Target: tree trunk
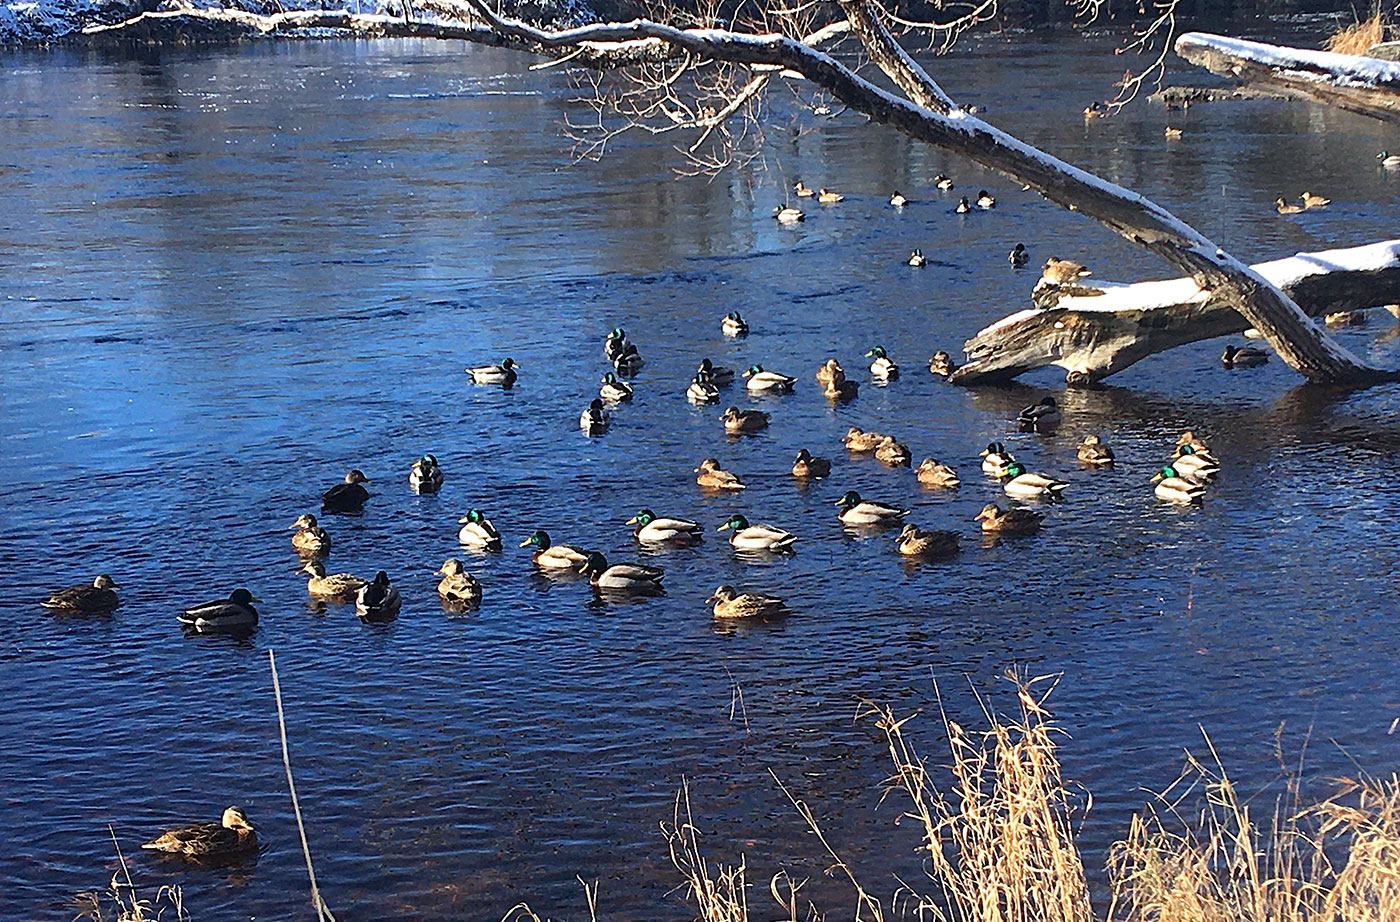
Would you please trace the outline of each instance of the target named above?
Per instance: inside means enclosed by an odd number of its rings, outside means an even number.
[[[1022,373],[1050,365],[1063,367],[1070,383],[1090,383],[1114,374],[1150,355],[1204,339],[1243,332],[1249,325],[1229,304],[1211,292],[1200,289],[1190,277],[1125,285],[1085,280],[1084,287],[1050,291],[1049,306],[1014,314],[984,329],[963,345],[970,360],[949,379],[955,384],[972,385],[1008,380]],[[1400,240],[1362,247],[1301,255],[1254,266],[1254,271],[1286,292],[1309,316],[1400,303],[1400,244]]]
[[[1279,46],[1202,33],[1186,33],[1178,38],[1175,47],[1177,54],[1193,64],[1282,96],[1325,103],[1385,121],[1400,122],[1400,62]]]

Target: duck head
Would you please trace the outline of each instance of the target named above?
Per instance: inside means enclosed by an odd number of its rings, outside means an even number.
[[[221,823],[223,827],[238,831],[253,832],[254,828],[243,809],[236,806],[228,806],[222,814]]]
[[[359,469],[352,469],[345,475],[345,483],[350,484],[355,484],[371,482],[369,478],[362,473]]]
[[[545,530],[536,530],[519,545],[521,547],[533,546],[542,551],[550,549],[551,544],[550,538]]]
[[[848,509],[858,505],[863,501],[858,492],[854,491],[848,491],[838,500],[833,504]]]
[[[456,558],[449,558],[444,563],[436,574],[446,577],[460,576],[464,571],[461,562]]]
[[[317,521],[314,515],[308,514],[303,514],[296,519],[288,528],[294,530],[305,529],[313,529],[317,527]]]
[[[638,512],[635,516],[628,520],[626,524],[636,524],[644,526],[649,524],[654,521],[656,517],[652,510],[644,508]]]
[[[740,531],[749,527],[749,523],[745,516],[738,514],[733,514],[727,520],[718,527],[717,531],[731,530]]]
[[[716,588],[711,596],[707,600],[707,602],[727,602],[736,598],[736,593],[733,587],[726,584],[722,584]]]

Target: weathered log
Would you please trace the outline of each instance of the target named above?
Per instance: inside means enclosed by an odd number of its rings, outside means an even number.
[[[1200,340],[1243,332],[1250,324],[1216,293],[1202,289],[1190,277],[1132,284],[1083,281],[1103,293],[1095,295],[1067,288],[1048,308],[1022,311],[985,328],[963,345],[970,360],[950,378],[954,383],[968,385],[1009,380],[1024,372],[1053,364],[1066,369],[1070,383],[1088,383],[1103,379],[1152,354]],[[1400,302],[1400,239],[1367,246],[1305,254],[1255,265],[1253,270],[1286,292],[1308,315],[1315,317],[1341,310],[1365,309]]]
[[[1203,33],[1186,33],[1178,38],[1175,47],[1176,53],[1191,63],[1287,97],[1325,103],[1385,121],[1400,121],[1400,62],[1266,44]]]

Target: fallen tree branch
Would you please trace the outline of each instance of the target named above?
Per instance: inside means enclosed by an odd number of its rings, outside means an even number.
[[[1005,381],[1033,369],[1052,365],[1064,368],[1071,383],[1090,383],[1118,372],[1152,354],[1197,341],[1244,331],[1250,324],[1224,300],[1187,278],[1128,284],[1106,282],[1092,283],[1099,294],[1065,292],[1052,307],[1017,312],[982,330],[963,345],[970,360],[949,378],[953,383],[968,385]],[[1304,254],[1255,265],[1252,270],[1286,292],[1310,316],[1400,303],[1400,239],[1361,247]]]
[[[1177,39],[1175,51],[1190,63],[1282,96],[1324,103],[1386,121],[1400,121],[1400,62],[1367,57],[1279,46],[1204,33],[1187,33]]]

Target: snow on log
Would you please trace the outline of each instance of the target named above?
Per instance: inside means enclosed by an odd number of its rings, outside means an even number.
[[[982,330],[963,345],[969,360],[950,377],[954,384],[969,385],[1008,380],[1024,372],[1053,364],[1066,369],[1070,383],[1090,383],[1111,375],[1152,354],[1200,340],[1243,332],[1249,325],[1241,315],[1188,278],[1126,284],[1083,280],[1078,288],[1067,288],[1050,308],[1019,311]],[[1400,303],[1400,239],[1366,246],[1310,253],[1253,265],[1253,270],[1285,291],[1309,316]]]
[[[1356,55],[1350,55],[1273,45],[1210,34],[1191,32],[1178,37],[1175,47],[1176,53],[1191,63],[1289,97],[1325,103],[1387,121],[1400,121],[1400,62]]]

